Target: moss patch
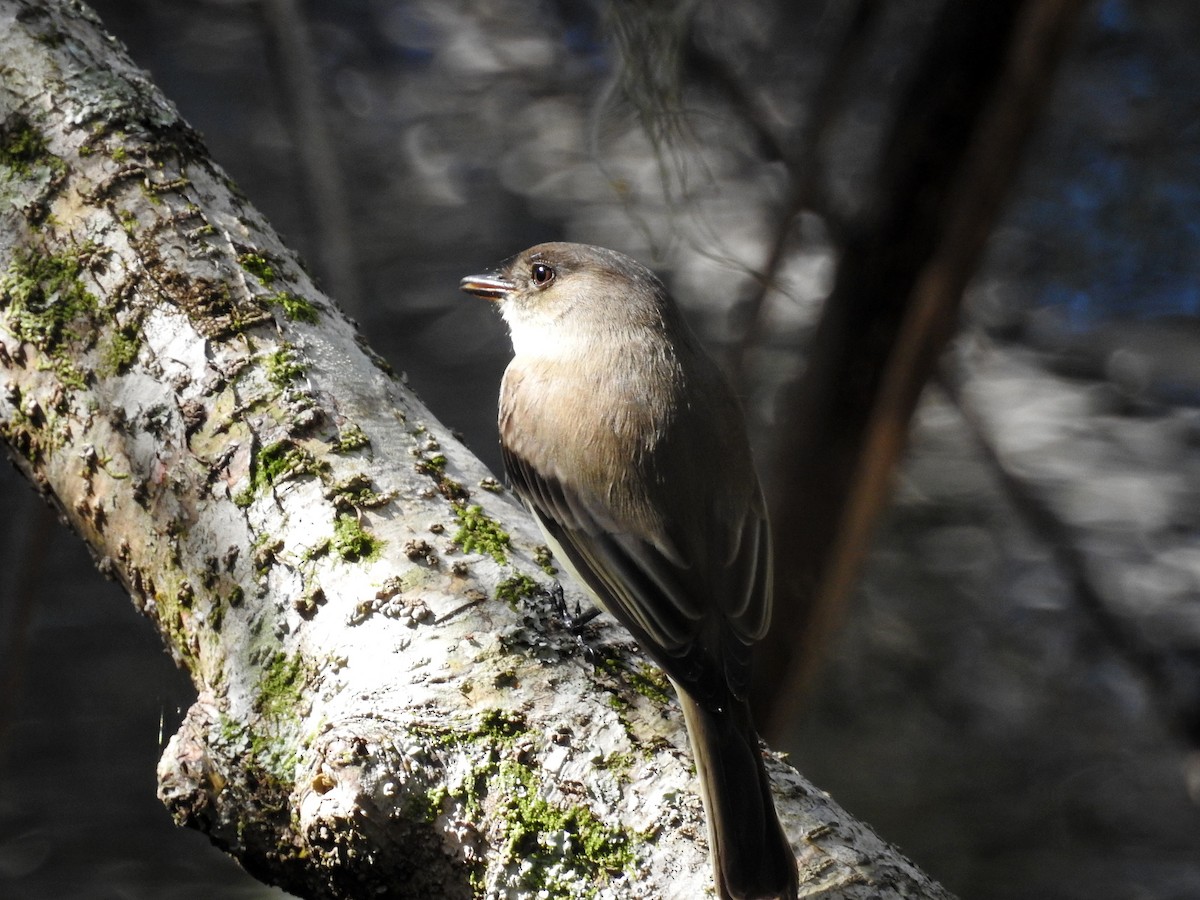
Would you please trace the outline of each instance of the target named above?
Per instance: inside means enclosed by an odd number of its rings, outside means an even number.
[[[283,440],[266,446],[255,456],[253,483],[257,489],[303,475],[319,475],[325,468],[307,451],[290,441]]]
[[[14,387],[9,395],[12,410],[6,422],[0,422],[0,432],[16,452],[35,464],[43,462],[47,456],[61,445],[64,436],[62,427],[50,420],[37,408],[27,408],[23,401],[19,388]]]
[[[304,375],[307,367],[299,361],[295,347],[291,344],[286,342],[268,355],[264,363],[268,378],[272,383],[281,388],[287,387],[290,383]]]
[[[251,483],[233,497],[234,501],[241,508],[249,506],[261,491],[285,481],[307,475],[320,478],[328,469],[328,464],[317,460],[308,451],[291,441],[283,440],[264,446],[251,458]]]
[[[626,684],[637,693],[660,706],[670,705],[673,697],[673,689],[665,674],[657,666],[644,662],[640,663],[636,669],[627,668],[621,660],[607,656],[596,661],[596,668],[604,670]],[[609,701],[615,708],[624,708],[625,702],[614,694],[615,702]]]
[[[519,600],[533,597],[541,593],[541,587],[534,579],[522,573],[518,573],[503,580],[496,586],[495,593],[496,599],[506,602],[511,606],[515,608]]]
[[[643,662],[639,666],[636,672],[631,675],[629,680],[634,689],[643,696],[660,706],[667,706],[672,702],[674,693],[670,683],[663,671],[656,666]]]
[[[448,461],[444,454],[436,454],[432,456],[418,461],[416,465],[416,469],[419,473],[437,476],[444,475],[446,466]]]
[[[133,328],[121,328],[113,333],[108,343],[104,346],[102,356],[105,372],[109,374],[120,374],[127,370],[136,359],[141,345],[141,335]]]
[[[376,557],[384,542],[369,533],[364,529],[357,516],[350,514],[338,515],[335,522],[333,535],[330,545],[334,552],[345,561],[370,560]]]
[[[258,685],[258,696],[255,702],[255,710],[269,719],[278,721],[296,718],[307,676],[302,657],[288,655],[282,652],[276,652],[268,664]]]
[[[99,301],[84,285],[82,277],[86,269],[85,261],[94,257],[99,251],[97,245],[88,243],[68,253],[50,253],[42,248],[18,248],[0,283],[0,306],[6,307],[8,328],[20,342],[31,344],[48,357],[50,365],[69,387],[82,387],[87,378],[66,349],[72,344],[91,345],[95,338]]]
[[[413,732],[419,735],[434,746],[448,748],[465,744],[483,744],[490,747],[510,747],[518,738],[530,733],[527,721],[520,713],[493,707],[485,710],[474,727],[457,730],[436,730],[431,728],[416,726],[410,726]]]
[[[316,324],[319,319],[319,309],[317,305],[303,297],[288,291],[281,291],[268,298],[269,302],[281,308],[287,318],[291,320],[308,324]]]
[[[499,708],[492,708],[485,711],[482,716],[478,728],[470,735],[473,740],[488,740],[503,745],[509,745],[521,736],[528,734],[530,730],[526,721],[519,713],[511,713]]]
[[[277,276],[276,270],[265,256],[251,252],[239,254],[237,259],[240,265],[248,272],[256,277],[266,286],[270,286]]]
[[[66,166],[62,159],[49,151],[45,136],[23,115],[17,112],[0,126],[0,165],[9,168],[13,176],[21,178],[27,177],[35,167],[44,166],[54,174],[65,172]]]
[[[338,436],[331,444],[331,449],[335,452],[341,453],[354,451],[369,446],[370,440],[361,427],[354,423],[349,423],[340,429]]]
[[[518,741],[531,735],[529,725],[521,714],[495,707],[484,711],[475,727],[453,731],[414,730],[435,746],[447,749],[462,745],[473,745],[490,750],[483,762],[466,774],[459,786],[447,790],[440,786],[429,793],[427,815],[436,815],[449,797],[462,804],[470,816],[486,815],[496,820],[501,829],[499,842],[506,871],[502,878],[503,887],[547,898],[595,898],[612,877],[629,871],[635,865],[635,850],[640,836],[607,826],[586,806],[552,802],[542,797],[538,764],[513,758]]]
[[[553,576],[557,574],[558,570],[552,563],[553,555],[549,547],[545,545],[539,545],[534,549],[533,560],[547,575]]]
[[[512,761],[503,761],[490,787],[501,800],[501,818],[505,822],[503,853],[508,861],[533,863],[529,867],[521,866],[519,886],[539,892],[538,896],[559,897],[593,897],[599,895],[604,877],[626,872],[634,863],[633,838],[605,824],[585,806],[560,807],[540,797],[536,773],[528,766]]]
[[[460,526],[452,539],[464,552],[471,553],[477,552],[491,555],[494,560],[501,564],[507,564],[507,552],[510,546],[510,537],[495,520],[488,516],[480,505],[465,506],[456,504],[453,508]]]

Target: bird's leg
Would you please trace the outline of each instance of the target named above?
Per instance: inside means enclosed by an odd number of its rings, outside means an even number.
[[[600,610],[594,606],[585,611],[581,607],[579,600],[575,601],[573,613],[569,608],[561,583],[556,581],[548,591],[551,603],[555,613],[568,631],[574,635],[588,662],[594,664],[602,655],[598,649],[587,642],[584,627],[599,615]]]
[[[575,601],[574,612],[570,611],[561,582],[556,581],[553,587],[548,591],[553,609],[566,628],[578,637],[582,635],[582,629],[600,614],[600,610],[596,607],[590,607],[585,613],[578,600]]]

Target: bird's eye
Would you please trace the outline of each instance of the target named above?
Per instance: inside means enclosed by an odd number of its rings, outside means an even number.
[[[544,264],[534,264],[531,270],[531,277],[534,284],[539,287],[544,287],[554,280],[555,276],[555,270],[551,267]]]

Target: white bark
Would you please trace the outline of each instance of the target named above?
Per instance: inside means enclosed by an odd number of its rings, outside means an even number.
[[[199,695],[159,765],[160,794],[179,822],[202,829],[258,877],[307,897],[607,896],[695,898],[711,892],[704,826],[678,707],[661,693],[662,680],[614,625],[598,625],[588,640],[604,648],[605,663],[593,666],[536,590],[554,583],[535,559],[541,540],[518,505],[377,359],[264,221],[206,156],[200,141],[82,5],[67,1],[0,0],[0,427],[18,464],[91,546],[103,571],[121,580],[195,684]],[[944,891],[779,760],[771,759],[781,815],[799,856],[806,894],[849,897],[944,896]]]

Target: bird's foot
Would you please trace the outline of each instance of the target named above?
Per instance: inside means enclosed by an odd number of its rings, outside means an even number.
[[[584,628],[600,614],[600,610],[594,606],[584,610],[576,599],[573,611],[567,601],[561,584],[556,582],[549,592],[551,603],[555,613],[566,629],[574,635],[588,661],[594,664],[602,655],[598,649],[587,642]]]

